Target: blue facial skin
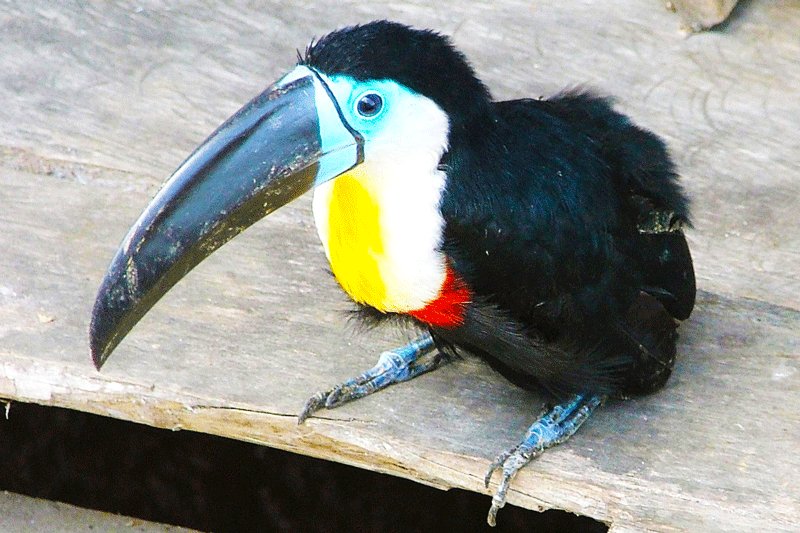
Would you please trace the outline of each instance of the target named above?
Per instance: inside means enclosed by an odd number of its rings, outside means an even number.
[[[328,78],[330,87],[341,106],[343,116],[351,126],[362,134],[367,142],[379,136],[389,124],[399,102],[407,101],[409,97],[413,97],[417,94],[398,83],[388,80],[372,80],[360,82],[348,76],[336,75]],[[363,105],[362,99],[373,95],[379,97],[381,101],[380,107],[376,112],[368,113]]]
[[[394,114],[400,110],[403,102],[407,102],[417,94],[398,83],[388,80],[377,80],[359,81],[351,77],[342,75],[328,76],[314,72],[322,82],[315,95],[320,125],[321,151],[327,155],[320,163],[320,168],[315,186],[336,177],[335,171],[344,167],[351,161],[345,154],[339,154],[339,149],[346,140],[341,136],[341,127],[337,124],[330,129],[328,125],[344,122],[352,133],[363,138],[364,151],[368,152],[371,143],[385,134],[391,127]],[[331,105],[331,95],[335,99],[336,105]]]

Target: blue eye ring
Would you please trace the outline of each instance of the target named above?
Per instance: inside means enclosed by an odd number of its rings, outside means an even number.
[[[362,94],[356,99],[355,108],[356,111],[361,117],[370,119],[374,118],[380,114],[384,106],[383,97],[377,92],[371,90]]]

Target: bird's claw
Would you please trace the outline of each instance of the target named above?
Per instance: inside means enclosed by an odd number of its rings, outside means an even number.
[[[349,380],[326,391],[322,391],[318,392],[309,398],[306,403],[298,418],[298,424],[303,424],[306,419],[317,411],[323,409],[331,409],[349,401],[363,396],[378,389],[371,387],[369,381],[363,379],[365,375],[361,375],[356,378]]]
[[[502,453],[493,461],[488,470],[485,476],[484,481],[484,486],[488,489],[493,475],[496,470],[501,467],[507,458],[513,453],[513,449]]]
[[[518,471],[533,459],[537,457],[543,452],[543,448],[528,446],[525,442],[500,454],[493,462],[490,466],[484,480],[486,488],[488,488],[492,477],[495,471],[502,468],[502,476],[500,484],[492,499],[492,503],[487,518],[488,524],[493,527],[496,525],[496,516],[498,512],[505,504],[507,492],[513,479],[516,475]]]
[[[512,481],[520,469],[532,460],[542,454],[544,450],[567,440],[605,399],[604,395],[576,395],[568,401],[553,406],[530,427],[521,443],[499,455],[491,465],[484,479],[487,489],[495,470],[502,469],[502,476],[499,486],[492,499],[492,503],[486,520],[490,526],[496,526],[496,514],[505,505],[507,492]]]
[[[447,358],[441,355],[426,361],[418,361],[419,357],[429,352],[435,347],[430,335],[426,334],[405,346],[382,353],[376,365],[367,371],[328,390],[319,392],[308,399],[298,418],[298,424],[302,424],[305,420],[315,412],[324,408],[333,408],[349,401],[363,397],[398,382],[407,380],[437,368],[447,362]]]
[[[326,406],[327,401],[330,391],[320,391],[308,399],[298,417],[298,424],[303,424],[305,420],[315,412]]]

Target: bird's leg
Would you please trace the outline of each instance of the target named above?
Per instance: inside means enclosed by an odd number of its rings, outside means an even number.
[[[576,395],[567,401],[556,405],[531,426],[520,444],[499,455],[491,465],[485,477],[485,485],[488,489],[492,474],[498,469],[502,468],[502,479],[498,489],[493,497],[487,520],[490,526],[495,526],[497,513],[505,504],[506,494],[512,480],[518,471],[530,461],[540,455],[545,449],[564,442],[576,432],[598,406],[602,404],[606,397],[601,395]]]
[[[382,389],[394,383],[405,381],[435,369],[449,361],[448,356],[438,352],[434,357],[424,361],[419,361],[420,358],[434,349],[434,342],[430,334],[427,333],[404,346],[382,353],[376,365],[365,372],[328,390],[319,392],[310,398],[298,418],[298,423],[302,424],[308,417],[316,411],[323,408],[332,408],[352,400],[360,398]]]

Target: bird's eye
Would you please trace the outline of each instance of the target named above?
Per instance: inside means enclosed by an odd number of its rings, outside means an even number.
[[[379,114],[383,107],[383,99],[377,92],[367,92],[359,98],[356,105],[356,109],[359,115],[366,118],[372,118]]]

